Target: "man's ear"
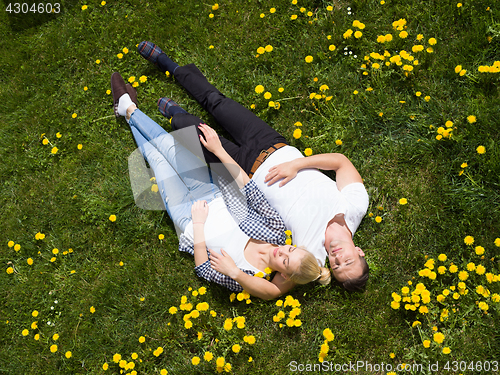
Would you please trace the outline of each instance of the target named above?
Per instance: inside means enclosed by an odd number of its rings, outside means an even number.
[[[360,256],[364,257],[365,255],[362,249],[356,246],[357,247],[355,247],[358,252]]]

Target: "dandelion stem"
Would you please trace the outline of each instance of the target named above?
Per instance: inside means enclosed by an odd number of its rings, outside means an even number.
[[[314,137],[308,138],[311,140],[313,140],[321,138],[327,135],[325,132],[324,134]]]
[[[93,120],[92,123],[93,123],[97,121],[98,121],[109,118],[115,117],[115,115],[111,115],[103,117]]]
[[[275,100],[277,102],[287,100],[298,99],[303,97],[301,96],[295,96],[297,97],[292,97],[286,98]]]

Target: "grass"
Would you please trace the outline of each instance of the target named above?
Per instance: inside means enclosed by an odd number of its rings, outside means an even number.
[[[428,364],[440,361],[439,373],[491,373],[483,369],[444,369],[446,362],[490,362],[500,357],[499,304],[492,295],[499,292],[498,282],[490,282],[475,271],[469,271],[466,294],[451,298],[459,289],[457,274],[448,272],[452,262],[464,271],[469,263],[482,264],[491,275],[499,275],[498,248],[493,242],[500,236],[499,73],[479,73],[478,68],[498,60],[500,45],[500,10],[487,0],[465,1],[461,7],[451,1],[298,1],[224,1],[217,10],[197,1],[153,1],[132,0],[120,2],[61,1],[61,13],[54,15],[1,13],[0,32],[0,182],[0,213],[3,235],[0,256],[5,272],[0,273],[1,290],[0,319],[0,374],[84,374],[117,373],[121,370],[112,357],[118,352],[128,364],[124,373],[159,374],[163,368],[171,374],[202,374],[216,372],[215,359],[223,355],[236,374],[294,373],[290,363],[317,364],[326,327],[334,333],[326,360],[335,365],[351,362],[424,364],[425,368],[398,372],[429,373]],[[126,78],[148,76],[138,89],[141,110],[167,129],[171,127],[156,109],[156,99],[167,94],[190,111],[210,122],[210,117],[174,80],[161,74],[134,51],[141,40],[153,40],[180,64],[195,63],[223,93],[249,107],[303,151],[310,147],[314,153],[341,152],[349,157],[362,175],[370,195],[370,208],[354,239],[363,248],[372,271],[366,292],[350,294],[337,287],[303,286],[290,292],[301,304],[301,327],[281,327],[273,319],[280,309],[274,302],[229,300],[229,291],[196,278],[191,257],[178,253],[175,229],[165,212],[140,210],[135,204],[130,187],[127,158],[137,148],[124,120],[114,120],[111,96],[107,94],[111,72],[118,71]],[[421,281],[430,292],[429,314],[391,308],[391,301],[410,280],[412,290]],[[196,327],[185,329],[181,309],[174,316],[168,311],[173,305],[180,309],[182,295],[194,304],[206,301],[218,315],[191,319]],[[386,50],[393,56],[405,49],[420,61],[407,75],[401,66],[366,56]],[[418,273],[430,258],[448,269],[433,280]],[[253,89],[261,83],[282,106],[275,110]],[[222,327],[227,317],[245,316],[245,328],[226,331]],[[365,24],[361,38],[342,38],[356,19]],[[408,38],[400,38],[392,23],[405,18]],[[451,137],[435,138],[448,120],[453,122]],[[433,341],[433,326],[446,335],[443,344]],[[411,52],[412,46],[420,43],[434,52]],[[452,293],[442,304],[435,300],[445,288]],[[376,43],[378,35],[393,34],[392,42]],[[298,121],[302,123],[302,137],[292,138]],[[202,359],[208,349],[215,354],[210,364]],[[257,49],[268,45],[274,49],[257,57]],[[382,369],[359,369],[355,373],[383,373]],[[243,341],[243,335],[255,335],[255,345]],[[191,296],[201,286],[208,288],[205,295]],[[468,71],[462,76],[454,71],[458,64]],[[478,284],[490,290],[490,294],[476,292]],[[465,236],[474,236],[474,245],[465,245]],[[312,92],[332,98],[309,99]],[[243,349],[237,354],[230,349],[237,342]],[[486,313],[477,306],[480,301],[489,305]],[[484,255],[475,254],[477,245],[485,247]],[[21,246],[18,252],[8,245],[9,240]],[[198,355],[202,362],[195,367],[190,361]],[[487,151],[481,155],[475,150],[482,144]],[[34,239],[37,232],[46,234],[43,240]],[[447,261],[438,261],[438,254],[447,254]],[[305,63],[305,56],[313,56],[313,63]],[[436,38],[437,43],[430,47],[428,38]],[[407,205],[397,203],[405,196]],[[431,348],[422,346],[428,338]]]

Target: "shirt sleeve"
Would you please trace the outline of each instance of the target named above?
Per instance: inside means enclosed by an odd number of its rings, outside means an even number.
[[[210,264],[210,261],[207,261],[195,267],[195,271],[198,276],[203,278],[208,281],[217,283],[225,287],[234,292],[239,292],[243,291],[243,287],[241,285],[231,278],[213,269]],[[254,271],[244,270],[242,268],[242,271],[252,276],[254,275]]]
[[[346,223],[351,231],[353,236],[356,231],[362,220],[366,214],[369,204],[369,197],[366,189],[363,184],[359,183],[353,183],[348,185],[342,189],[341,194],[342,196],[348,204],[348,208],[345,217]]]
[[[240,292],[244,290],[239,283],[227,276],[213,269],[210,264],[209,260],[195,267],[195,272],[197,276],[203,278],[208,281],[217,283],[235,292]],[[181,234],[179,244],[179,251],[186,252],[194,256],[194,244],[183,234]],[[240,269],[244,272],[248,274],[253,276],[255,272],[248,270]],[[206,250],[208,255],[210,255],[208,248]]]
[[[224,201],[231,214],[238,224],[241,230],[251,238],[275,244],[284,244],[286,239],[284,222],[277,211],[272,207],[254,181],[250,180],[242,189],[235,188],[234,184],[231,184],[224,180],[220,183]]]

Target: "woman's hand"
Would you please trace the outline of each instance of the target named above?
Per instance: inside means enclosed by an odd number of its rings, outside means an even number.
[[[275,166],[269,169],[269,171],[265,178],[264,182],[270,186],[282,179],[283,179],[279,185],[279,187],[282,187],[296,176],[299,170],[295,165],[296,164],[292,161],[286,162]]]
[[[237,278],[237,274],[242,271],[237,267],[235,263],[229,254],[227,254],[222,248],[221,251],[222,255],[210,249],[209,248],[210,254],[210,263],[212,268],[217,271],[233,279]]]
[[[207,202],[205,200],[201,201],[196,201],[192,206],[191,210],[192,216],[192,220],[193,224],[198,223],[205,223],[208,215],[209,209]]]
[[[221,143],[219,137],[213,128],[205,124],[199,124],[199,128],[205,137],[199,136],[200,141],[205,148],[211,152],[216,155],[224,150]]]

